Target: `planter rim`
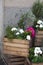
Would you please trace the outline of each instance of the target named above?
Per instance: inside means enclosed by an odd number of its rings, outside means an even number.
[[[25,41],[23,40],[28,41],[29,41],[31,40],[21,39],[9,39],[6,37],[4,37],[3,40],[7,39],[10,40],[20,40]]]

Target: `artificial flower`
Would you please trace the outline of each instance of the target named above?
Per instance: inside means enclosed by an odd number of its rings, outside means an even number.
[[[16,35],[19,35],[21,33],[17,32]]]
[[[36,37],[35,36],[35,31],[33,27],[28,27],[26,30],[28,33],[30,30],[32,38]]]
[[[24,33],[24,30],[23,29],[19,29],[20,34],[21,33]]]
[[[15,31],[16,30],[17,32],[17,28],[13,27],[11,30],[11,31]]]
[[[31,38],[30,35],[27,35],[26,38],[28,40],[32,39]]]

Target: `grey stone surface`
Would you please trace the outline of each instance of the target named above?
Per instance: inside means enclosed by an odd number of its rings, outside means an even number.
[[[1,43],[3,36],[3,30],[4,32],[3,27],[3,13],[4,15],[3,10],[3,5],[4,7],[3,1],[5,0],[0,0],[0,45],[1,47]]]
[[[34,18],[35,18],[30,9],[31,8],[21,8],[9,7],[5,7],[4,16],[4,24],[5,28],[7,25],[11,25],[16,26],[19,21],[20,18],[22,14],[29,12],[27,13],[29,13],[28,17],[28,21],[24,22],[26,23],[28,23],[26,24],[31,26],[33,24]]]
[[[5,6],[10,7],[31,7],[35,1],[39,1],[37,0],[5,0]],[[43,1],[43,0],[39,0],[42,1]]]

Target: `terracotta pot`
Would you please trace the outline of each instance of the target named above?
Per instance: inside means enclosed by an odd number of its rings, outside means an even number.
[[[25,40],[15,39],[9,40],[8,38],[4,38],[3,43],[3,53],[8,54],[16,55],[23,56],[27,57],[29,54],[29,47],[30,41]]]

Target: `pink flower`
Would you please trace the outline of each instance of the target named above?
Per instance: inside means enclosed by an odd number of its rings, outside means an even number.
[[[30,30],[32,38],[36,37],[35,36],[35,31],[33,27],[28,27],[26,30],[28,33]]]

